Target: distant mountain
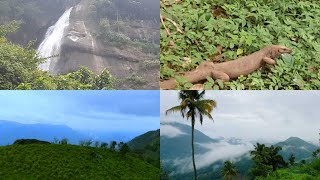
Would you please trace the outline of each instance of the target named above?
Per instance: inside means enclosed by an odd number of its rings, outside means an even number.
[[[160,154],[161,163],[165,171],[170,174],[170,178],[180,180],[192,179],[193,175],[193,171],[181,173],[181,167],[175,163],[182,159],[191,159],[191,126],[186,125],[179,123],[174,122],[172,123],[161,123],[161,126],[170,126],[174,128],[179,130],[180,134],[176,136],[172,137],[165,134],[167,133],[161,133],[160,140],[161,147]],[[222,137],[212,138],[195,129],[194,133],[195,147],[195,154],[205,154],[211,150],[206,147],[202,144],[211,144],[213,147],[216,144],[223,143],[231,145],[239,144],[242,142],[238,139],[234,138],[228,140]],[[207,167],[203,168],[198,168],[199,179],[210,179],[220,177],[220,173],[218,169],[214,170],[215,168],[219,168],[223,165],[223,161],[216,161],[211,165]],[[217,172],[218,174],[215,173],[213,177],[211,172]]]
[[[4,120],[0,121],[0,145],[5,145],[12,144],[15,140],[20,139],[37,139],[52,142],[55,136],[57,139],[68,138],[71,143],[79,144],[78,143],[79,141],[84,139],[88,139],[88,136],[74,130],[67,126],[60,125],[38,124],[23,124],[15,122],[7,121],[2,121]]]
[[[282,147],[282,151],[280,153],[284,158],[287,161],[291,154],[295,155],[296,161],[300,161],[300,160],[309,158],[312,156],[312,152],[319,148],[318,147],[301,139],[297,137],[291,137],[286,140],[282,142],[275,144],[275,146],[280,146]]]
[[[173,122],[175,123],[164,123],[160,124],[163,126],[164,125],[171,126],[175,128],[180,130],[183,134],[173,137],[169,137],[165,135],[161,135],[160,142],[161,146],[161,150],[160,153],[161,159],[168,159],[183,158],[187,157],[191,155],[191,142],[191,126],[186,125],[179,123]],[[201,132],[195,129],[194,133],[195,149],[196,153],[200,154],[208,151],[208,149],[200,145],[201,144],[217,143],[221,141],[222,140],[221,138],[217,139],[213,139],[207,136]]]
[[[135,138],[128,142],[128,144],[131,150],[138,155],[148,162],[152,164],[157,167],[160,167],[160,130],[150,131]]]

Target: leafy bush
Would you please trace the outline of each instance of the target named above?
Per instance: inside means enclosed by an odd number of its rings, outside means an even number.
[[[268,175],[270,176],[267,177],[263,177],[257,178],[255,179],[262,180],[275,180],[273,179],[282,180],[290,179],[297,180],[315,180],[319,179],[320,175],[320,168],[319,170],[320,164],[320,159],[316,159],[309,163],[302,165],[296,165],[286,169],[280,169]]]
[[[177,28],[169,21],[165,21],[165,24],[172,34],[167,37],[164,27],[161,25],[161,78],[164,79],[175,77],[179,72],[192,70],[204,60],[212,61],[220,52],[226,57],[222,61],[232,60],[242,56],[247,55],[259,50],[267,45],[274,44],[281,44],[289,47],[293,49],[293,56],[283,56],[277,60],[277,66],[268,66],[245,77],[240,77],[230,82],[219,84],[211,79],[205,86],[208,89],[320,89],[320,34],[318,30],[320,26],[318,19],[320,15],[320,6],[317,0],[276,0],[272,1],[266,0],[226,0],[222,1],[218,0],[200,0],[196,1],[188,0],[176,2],[161,1],[161,14],[166,17],[177,23],[177,27],[181,29],[183,33],[177,32]],[[186,58],[191,61],[185,61]]]

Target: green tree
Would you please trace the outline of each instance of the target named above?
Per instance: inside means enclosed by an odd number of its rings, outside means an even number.
[[[95,141],[94,145],[97,149],[100,145],[100,142],[99,141]]]
[[[117,144],[119,151],[121,148],[124,144],[124,141],[123,143],[122,141]]]
[[[59,139],[56,137],[54,137],[54,139],[52,143],[53,144],[59,144]]]
[[[194,173],[194,179],[196,180],[198,179],[195,161],[194,152],[194,131],[195,121],[198,116],[201,126],[203,121],[204,116],[206,116],[210,119],[213,120],[212,116],[211,115],[212,110],[216,107],[216,102],[213,100],[208,99],[204,99],[205,91],[203,91],[199,93],[199,91],[192,91],[184,90],[179,92],[179,100],[181,100],[180,105],[171,108],[166,111],[166,116],[169,112],[170,113],[180,112],[182,117],[186,117],[188,119],[186,120],[191,119],[192,137],[191,141],[192,151],[192,157]]]
[[[120,152],[123,156],[124,155],[130,152],[130,150],[129,146],[125,143],[120,147]]]
[[[59,144],[65,145],[69,143],[69,140],[67,138],[63,138],[63,140],[62,138]]]
[[[312,155],[314,158],[318,157],[318,156],[320,153],[320,149],[318,149],[312,153]]]
[[[95,83],[96,89],[112,89],[114,85],[114,84],[116,81],[115,79],[107,69],[104,69],[102,73],[96,78]]]
[[[110,150],[114,151],[116,147],[117,143],[116,141],[112,141],[110,144]]]
[[[293,166],[295,163],[295,156],[292,154],[291,154],[288,160],[289,160],[290,165]]]
[[[277,147],[273,146],[268,147],[263,144],[261,144],[257,143],[254,150],[250,152],[254,165],[250,171],[253,176],[256,177],[265,177],[272,172],[280,168],[284,168],[288,166],[288,165],[280,154],[278,154],[282,149],[281,147]]]
[[[232,180],[233,177],[237,176],[237,172],[236,168],[232,162],[230,161],[226,161],[224,164],[224,166],[221,172],[222,172],[224,179],[228,180]]]

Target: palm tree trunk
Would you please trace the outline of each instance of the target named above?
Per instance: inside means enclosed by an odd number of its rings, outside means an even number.
[[[198,180],[196,168],[194,153],[194,130],[195,120],[193,116],[192,121],[192,158],[193,162],[194,174],[194,179],[197,180]]]

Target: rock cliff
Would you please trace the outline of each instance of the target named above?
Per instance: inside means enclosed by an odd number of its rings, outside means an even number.
[[[144,62],[155,61],[159,61],[159,57],[157,54],[145,53],[142,48],[139,48],[132,46],[119,47],[104,45],[96,36],[99,32],[96,12],[90,9],[89,1],[83,0],[73,8],[70,18],[70,24],[64,37],[61,49],[60,58],[55,67],[54,73],[63,74],[76,70],[81,66],[85,66],[97,73],[101,73],[104,68],[107,68],[116,78],[124,80],[118,84],[118,88],[125,89],[129,88],[150,89],[158,89],[159,73],[159,66],[156,65],[151,68],[143,68]],[[142,38],[143,34],[150,34],[158,31],[155,36],[159,38],[159,26],[155,27],[149,26],[147,21],[146,23],[134,24],[130,25],[126,30],[129,35],[130,39],[138,39]],[[131,76],[139,77],[138,82],[130,82],[135,80]]]
[[[160,41],[159,22],[159,18],[155,15],[159,15],[159,0],[138,0],[134,1],[128,0],[109,1],[103,0],[105,2],[111,2],[116,5],[111,7],[113,11],[109,11],[105,7],[94,4],[93,2],[99,3],[103,1],[89,0],[56,0],[50,1],[38,0],[34,0],[41,12],[39,16],[29,19],[24,19],[24,23],[18,32],[9,37],[14,42],[24,45],[31,40],[36,40],[34,47],[37,48],[45,36],[47,29],[51,26],[56,23],[60,16],[69,8],[73,7],[70,15],[69,24],[65,31],[61,41],[60,53],[54,65],[50,70],[52,74],[66,74],[77,70],[82,66],[87,67],[99,75],[105,68],[109,70],[111,74],[119,80],[115,89],[159,89],[159,49],[153,48],[149,48],[149,44],[158,47]],[[113,23],[113,27],[117,27],[117,29],[113,29],[111,36],[125,36],[127,42],[116,45],[101,38],[101,26],[102,20],[100,12],[107,11],[103,18]]]

